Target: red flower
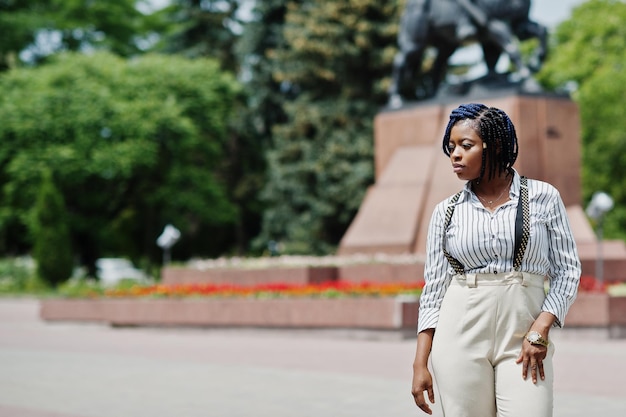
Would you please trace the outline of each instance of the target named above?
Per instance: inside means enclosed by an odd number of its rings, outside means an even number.
[[[579,291],[586,292],[606,292],[606,283],[600,283],[595,277],[591,276],[581,276],[579,287]]]
[[[137,285],[130,288],[119,288],[107,290],[104,295],[112,297],[143,297],[147,296],[166,297],[187,297],[194,296],[217,297],[332,297],[347,296],[351,297],[368,296],[393,296],[401,294],[413,294],[418,295],[423,287],[424,282],[408,283],[372,283],[368,282],[354,283],[342,281],[329,281],[324,283],[314,284],[302,284],[270,283],[247,286],[228,284],[188,284],[141,286]]]

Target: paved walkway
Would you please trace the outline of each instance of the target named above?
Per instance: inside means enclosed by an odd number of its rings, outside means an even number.
[[[34,300],[0,299],[0,417],[216,417],[396,417],[425,415],[414,406],[409,392],[414,340],[405,340],[388,335],[354,332],[186,329],[113,328],[99,324],[44,323],[38,319],[38,303]],[[553,331],[552,336],[556,344],[555,417],[626,417],[626,340],[609,340],[567,331]],[[441,411],[435,406],[435,416],[441,417]]]

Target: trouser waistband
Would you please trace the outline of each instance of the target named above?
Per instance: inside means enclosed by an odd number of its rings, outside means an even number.
[[[454,280],[461,285],[465,285],[470,288],[476,288],[478,285],[483,286],[508,285],[519,284],[523,286],[544,287],[545,276],[536,274],[516,271],[507,272],[494,274],[484,273],[473,273],[457,274],[453,276]]]

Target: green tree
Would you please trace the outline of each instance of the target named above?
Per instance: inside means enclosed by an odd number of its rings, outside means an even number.
[[[223,68],[235,72],[239,64],[235,52],[235,44],[242,29],[242,23],[238,16],[240,0],[172,0],[169,5],[156,13],[151,19],[161,22],[157,25],[162,38],[157,46],[158,50],[170,53],[180,54],[190,58],[203,57],[210,57],[218,60]]]
[[[282,91],[280,82],[273,77],[273,72],[280,68],[281,62],[273,58],[276,50],[287,47],[283,34],[288,0],[268,0],[261,2],[256,2],[252,12],[252,19],[246,22],[243,32],[236,45],[236,50],[241,69],[242,76],[248,93],[248,120],[258,139],[266,144],[271,143],[272,129],[274,125],[286,122],[286,116],[282,106],[286,97]]]
[[[157,260],[161,257],[155,241],[165,224],[172,223],[182,231],[183,237],[174,248],[173,257],[214,256],[226,252],[234,245],[233,228],[238,209],[229,199],[223,179],[226,169],[223,158],[229,146],[228,127],[234,103],[240,88],[233,77],[221,71],[217,62],[210,60],[155,56],[127,61],[106,53],[92,55],[69,54],[57,57],[50,63],[39,68],[12,70],[0,77],[0,113],[4,122],[0,125],[0,183],[4,189],[0,205],[0,229],[3,233],[5,251],[21,252],[30,244],[20,235],[30,206],[36,195],[39,174],[44,168],[52,171],[71,215],[70,229],[83,263],[92,266],[98,256],[124,254],[133,258],[148,257]]]
[[[131,56],[141,51],[151,29],[148,18],[138,10],[137,6],[145,1],[139,0],[116,0],[115,2],[74,0],[31,0],[27,1],[8,0],[0,2],[0,71],[20,64],[20,55],[30,62],[37,62],[58,51],[78,51],[98,49],[105,49],[122,56]]]
[[[573,9],[571,17],[559,25],[551,38],[551,52],[539,75],[543,84],[552,89],[566,88],[568,84],[573,83],[580,86],[595,75],[599,69],[616,64],[623,63],[624,50],[626,49],[624,36],[626,32],[625,17],[626,4],[619,0],[589,0]]]
[[[624,155],[626,151],[626,109],[623,104],[626,99],[626,78],[624,74],[626,67],[626,2],[615,0],[590,0],[574,9],[571,18],[558,26],[554,35],[551,54],[540,74],[540,80],[548,87],[554,89],[568,88],[575,91],[571,94],[580,107],[582,131],[582,167],[583,193],[585,201],[589,201],[593,193],[601,190],[610,194],[615,199],[615,207],[606,217],[606,236],[626,239],[626,184],[622,174],[626,161]]]
[[[36,262],[38,277],[50,285],[54,286],[65,281],[71,277],[74,265],[74,259],[68,225],[65,206],[62,196],[54,183],[49,170],[44,170],[36,202],[33,211],[30,226],[33,239],[33,257]]]
[[[240,78],[246,78],[240,71],[241,63],[249,56],[245,52],[238,54],[236,46],[246,26],[240,21],[241,7],[247,2],[238,0],[218,1],[174,0],[166,7],[149,17],[160,39],[152,50],[193,58],[210,57],[219,61],[222,69],[240,74]],[[255,104],[257,92],[249,84],[235,103],[234,117],[229,125],[228,134],[228,144],[222,157],[223,173],[222,178],[228,198],[238,207],[233,233],[237,242],[234,252],[242,254],[249,250],[249,240],[258,234],[261,214],[263,207],[259,202],[258,193],[263,184],[265,167],[264,154],[267,134],[261,132],[258,121],[264,118]],[[266,2],[258,2],[262,7]],[[245,73],[251,73],[249,67]]]
[[[251,18],[245,23],[243,31],[237,42],[235,50],[240,70],[240,77],[243,81],[247,99],[238,109],[238,122],[235,127],[241,142],[239,150],[245,156],[238,165],[246,167],[233,190],[239,190],[235,199],[241,201],[241,206],[247,207],[242,218],[243,241],[249,243],[250,237],[258,236],[265,207],[258,195],[265,182],[266,162],[266,154],[272,143],[272,126],[286,121],[285,113],[283,109],[284,94],[280,91],[280,84],[273,78],[268,54],[283,42],[282,34],[287,0],[270,0],[256,3],[251,11]],[[256,253],[261,249],[247,246],[246,250]]]
[[[384,81],[391,71],[399,9],[395,3],[382,3],[371,0],[288,2],[281,41],[266,54],[273,81],[278,83],[287,101],[283,106],[288,122],[273,127],[273,148],[268,154],[268,182],[264,190],[264,197],[268,207],[264,214],[262,233],[256,242],[260,246],[271,240],[280,241],[285,251],[292,253],[327,253],[333,251],[357,210],[367,187],[372,182],[372,119],[386,99]]]

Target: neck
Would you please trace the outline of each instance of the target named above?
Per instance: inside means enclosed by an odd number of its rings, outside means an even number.
[[[489,180],[482,180],[478,182],[472,181],[472,187],[473,191],[482,195],[486,195],[499,194],[504,187],[508,188],[512,181],[512,176],[503,174],[501,176],[493,178]]]
[[[509,175],[503,175],[487,181],[480,181],[477,185],[476,182],[472,182],[472,189],[481,202],[490,209],[508,200],[508,194],[507,192],[512,182],[513,177]]]

